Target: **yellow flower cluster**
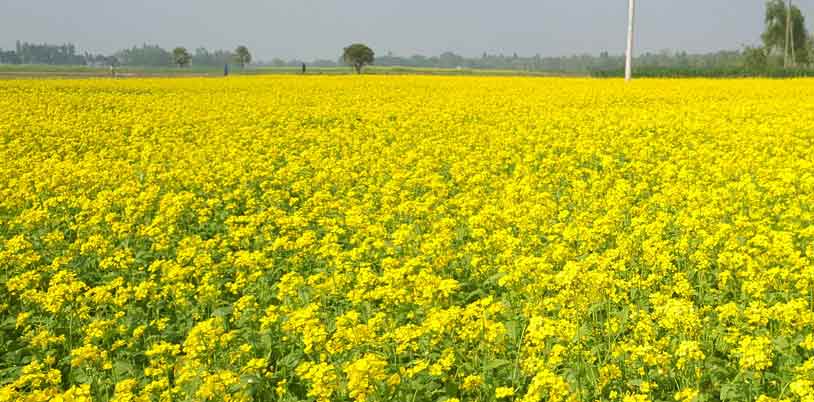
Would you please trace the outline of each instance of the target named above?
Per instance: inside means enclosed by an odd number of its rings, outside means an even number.
[[[644,80],[625,86],[620,80],[389,76],[281,76],[135,80],[6,80],[0,88],[0,401],[415,401],[813,401],[814,392],[814,109],[808,106],[813,80]]]

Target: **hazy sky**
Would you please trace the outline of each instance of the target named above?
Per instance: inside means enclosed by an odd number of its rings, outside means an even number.
[[[260,60],[274,57],[307,59],[324,58],[336,59],[344,45],[359,41],[367,43],[380,55],[388,51],[405,56],[416,53],[435,55],[448,50],[468,56],[479,55],[484,52],[529,55],[538,54],[554,56],[606,51],[621,54],[625,45],[627,0],[234,0],[0,0],[0,48],[12,48],[16,39],[39,42],[74,42],[81,50],[108,52],[146,42],[171,47],[182,45],[190,49],[198,47],[233,49],[238,44],[246,44]],[[759,41],[764,0],[638,0],[638,51],[673,49],[697,52],[736,48]],[[814,1],[797,1],[809,19],[814,18]]]

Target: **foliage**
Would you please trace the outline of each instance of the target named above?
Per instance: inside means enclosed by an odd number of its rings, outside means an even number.
[[[494,54],[485,53],[479,57],[466,57],[447,52],[439,56],[429,56],[416,55],[409,57],[401,57],[390,54],[376,57],[377,66],[397,66],[431,68],[494,69],[567,73],[586,73],[598,70],[613,70],[624,67],[624,55],[614,55],[604,51],[597,55],[586,54],[558,57],[546,57],[539,55],[529,56]],[[741,51],[722,51],[704,54],[692,54],[682,51],[665,51],[655,53],[649,52],[637,55],[635,62],[637,66],[680,68],[728,68],[743,65],[743,56]]]
[[[22,60],[16,52],[11,50],[7,51],[0,50],[0,64],[22,64]]]
[[[235,55],[233,52],[226,50],[218,50],[210,51],[202,47],[196,49],[192,56],[191,64],[195,66],[202,66],[221,67],[226,64],[231,64],[235,59]]]
[[[634,67],[634,71],[633,76],[641,78],[692,78],[696,77],[717,78],[744,78],[753,77],[776,78],[814,77],[814,70],[807,68],[792,68],[788,69],[770,66],[766,67],[755,66],[755,67],[711,68],[668,68],[646,67]],[[593,77],[606,78],[613,78],[624,77],[624,69],[615,69],[611,70],[598,70],[590,72]]]
[[[766,49],[761,47],[746,47],[744,50],[744,67],[749,70],[754,71],[763,71],[769,68],[769,64],[768,55]]]
[[[173,60],[175,64],[179,67],[185,67],[189,66],[192,59],[192,57],[185,47],[176,47],[173,51]]]
[[[374,51],[364,44],[353,44],[343,49],[342,60],[348,65],[353,67],[358,74],[361,74],[363,67],[374,63],[375,55]]]
[[[39,64],[62,65],[83,65],[87,63],[86,55],[82,55],[78,53],[75,45],[70,43],[58,45],[45,43],[38,44],[16,41],[15,50],[4,51],[0,48],[0,64]]]
[[[809,400],[814,379],[814,167],[810,108],[802,107],[814,87],[812,80],[642,80],[626,86],[620,80],[439,77],[277,77],[202,79],[0,81],[0,279],[0,401],[252,401],[744,401]]]
[[[77,53],[75,45],[69,43],[63,45],[35,44],[17,41],[15,53],[23,64],[54,64],[58,65],[81,64],[85,64],[82,56]]]
[[[585,74],[598,71],[613,71],[623,67],[623,56],[601,52],[598,56],[588,55],[579,55],[559,57],[527,56],[494,54],[484,54],[479,57],[466,57],[450,52],[445,52],[438,56],[428,56],[416,55],[409,57],[402,57],[391,54],[376,57],[375,61],[377,66],[422,69],[490,70],[521,71],[526,72],[572,74]],[[681,51],[674,52],[668,51],[639,54],[635,60],[635,65],[641,67],[667,69],[719,70],[740,68],[749,63],[750,47],[740,51],[723,51],[705,54],[691,54]],[[155,45],[145,45],[119,51],[111,57],[84,54],[82,64],[109,65],[115,58],[122,66],[145,67],[168,67],[174,65],[172,53]],[[200,67],[218,67],[235,62],[239,63],[233,51],[198,48],[193,52],[191,64]],[[259,66],[288,67],[300,68],[305,61],[274,58],[266,63],[255,63]],[[0,64],[18,64],[22,62],[14,51],[0,52]],[[306,63],[311,67],[336,67],[346,63],[341,58],[338,63],[334,60],[316,60]],[[770,65],[778,64],[772,59],[768,59]]]
[[[150,67],[165,67],[172,66],[174,62],[173,54],[157,45],[151,45],[145,44],[140,47],[134,47],[117,52],[114,56],[119,60],[122,65]]]
[[[787,41],[786,34],[789,8],[787,6],[785,0],[770,0],[766,2],[765,21],[765,30],[761,37],[767,52],[783,55]],[[809,61],[809,41],[811,40],[808,34],[805,23],[805,19],[800,10],[797,6],[792,5],[791,10],[791,17],[793,32],[793,38],[792,42],[795,53],[795,62],[806,65]]]
[[[242,45],[237,47],[234,53],[235,55],[235,59],[239,65],[240,64],[242,68],[247,64],[251,63],[252,59],[252,55],[247,47]]]

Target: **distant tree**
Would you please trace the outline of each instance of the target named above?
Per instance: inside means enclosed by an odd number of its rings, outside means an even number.
[[[428,66],[430,62],[428,57],[421,55],[412,55],[409,60],[410,60],[411,66],[418,67],[423,67]]]
[[[192,57],[185,47],[176,47],[173,51],[173,59],[175,64],[180,68],[189,66],[192,59]]]
[[[752,70],[765,70],[768,66],[768,60],[767,53],[765,49],[761,47],[746,47],[743,52],[744,62],[745,67]]]
[[[808,48],[807,49],[807,54],[809,59],[808,62],[810,63],[814,62],[814,51],[814,34],[811,34],[808,39],[807,44]]]
[[[85,56],[77,53],[76,46],[72,44],[57,45],[44,43],[38,44],[17,41],[16,46],[15,54],[23,64],[38,64],[61,65],[83,65],[87,64],[87,60]]]
[[[211,65],[213,57],[211,53],[204,47],[200,47],[195,49],[194,53],[192,55],[192,59],[191,63],[198,65]]]
[[[465,60],[463,57],[452,52],[447,51],[438,56],[438,63],[440,67],[447,68],[455,68],[461,66],[465,64]]]
[[[231,63],[235,61],[235,56],[232,51],[220,50],[215,50],[211,52],[205,48],[201,47],[195,50],[192,56],[191,64],[198,66],[203,66],[222,67],[226,64]]]
[[[688,68],[689,66],[689,59],[688,55],[686,51],[681,51],[675,54],[675,63],[678,67],[683,68]]]
[[[363,67],[374,63],[375,54],[373,50],[366,45],[357,43],[344,48],[342,59],[344,63],[354,68],[357,74],[361,74]]]
[[[245,65],[251,63],[252,56],[249,50],[246,46],[238,46],[234,52],[237,63],[240,64],[241,68],[245,68]]]
[[[784,0],[771,0],[766,2],[766,8],[764,21],[765,25],[765,30],[761,36],[767,56],[773,54],[784,55],[786,44],[786,30],[789,10]],[[797,6],[792,6],[790,11],[791,15],[792,38],[793,48],[795,56],[795,62],[800,63],[807,63],[809,60],[809,38],[805,24],[805,19],[800,10]]]
[[[151,45],[145,44],[140,47],[135,46],[131,48],[118,51],[114,55],[122,65],[146,67],[165,67],[175,65],[172,53],[164,49],[157,45]]]
[[[22,62],[20,58],[16,52],[12,50],[6,51],[0,50],[0,64],[21,64]]]
[[[332,60],[322,59],[317,59],[312,62],[311,65],[315,67],[336,67],[337,63],[336,62]]]

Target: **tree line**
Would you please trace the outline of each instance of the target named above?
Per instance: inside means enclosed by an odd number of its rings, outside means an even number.
[[[0,63],[9,64],[89,65],[106,66],[110,65],[147,67],[198,66],[221,67],[225,64],[249,64],[252,60],[251,52],[243,46],[233,50],[210,50],[200,47],[191,52],[182,47],[169,50],[156,45],[146,44],[118,51],[111,55],[79,54],[74,45],[29,44],[24,42],[18,45],[17,50],[5,51],[0,50]],[[588,73],[593,71],[614,70],[624,66],[624,55],[605,52],[595,55],[586,54],[560,57],[527,56],[483,53],[480,57],[467,57],[451,52],[445,52],[437,56],[412,55],[408,57],[398,56],[391,53],[375,57],[375,64],[381,66],[395,66],[425,68],[445,68],[494,69],[561,72],[566,73]],[[744,66],[751,54],[749,49],[701,54],[689,54],[683,51],[676,52],[665,50],[660,52],[639,54],[636,58],[636,65],[645,68],[666,68],[673,67],[702,69],[707,68],[736,68]],[[259,66],[298,67],[304,63],[316,67],[336,67],[348,64],[343,56],[335,60],[322,59],[313,61],[273,59],[269,62],[255,62]]]
[[[166,49],[156,45],[146,44],[118,51],[111,55],[98,55],[87,53],[78,53],[74,45],[31,44],[22,42],[16,50],[6,51],[0,50],[0,64],[26,64],[120,66],[152,67],[193,66],[221,67],[226,64],[249,64],[252,60],[251,52],[243,46],[233,50],[209,50],[202,47],[190,52],[185,48]],[[414,55],[406,57],[389,53],[375,58],[375,65],[426,68],[442,68],[493,69],[574,73],[589,73],[595,71],[607,71],[622,68],[624,64],[624,55],[603,52],[598,55],[585,54],[559,57],[527,56],[483,53],[480,57],[468,57],[451,52],[445,52],[437,56]],[[667,50],[641,54],[636,57],[636,65],[643,68],[667,68],[672,67],[701,69],[724,68],[737,68],[746,65],[748,57],[754,57],[750,49],[701,54],[689,54],[683,51],[676,52]],[[322,59],[314,61],[273,59],[267,62],[254,62],[258,66],[299,67],[303,64],[316,67],[336,67],[348,64],[343,56],[335,60]]]
[[[0,64],[27,64],[101,66],[172,67],[173,66],[186,67],[191,65],[200,66],[219,67],[228,64],[237,64],[244,66],[252,61],[252,56],[247,46],[239,46],[234,50],[215,50],[211,51],[202,47],[195,49],[192,53],[183,47],[177,47],[171,50],[167,50],[157,45],[144,44],[140,46],[120,50],[111,55],[94,54],[86,52],[79,53],[76,46],[70,43],[64,44],[51,44],[45,43],[39,44],[17,41],[15,49],[11,50],[0,49]]]
[[[83,65],[97,57],[96,55],[87,54],[80,54],[74,44],[67,43],[58,45],[46,44],[39,44],[17,41],[14,50],[5,51],[0,48],[0,63],[5,64],[40,64],[63,65]]]

